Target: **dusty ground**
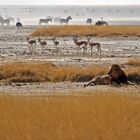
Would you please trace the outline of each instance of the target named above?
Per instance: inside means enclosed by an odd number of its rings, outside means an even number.
[[[48,38],[48,45],[42,54],[38,43],[37,48],[35,53],[31,55],[27,52],[29,52],[28,48],[28,44],[26,40],[26,36],[31,34],[38,26],[26,26],[20,31],[22,32],[17,32],[17,29],[13,26],[8,27],[4,26],[0,28],[0,64],[16,62],[26,62],[37,63],[52,62],[56,64],[69,65],[73,64],[78,65],[82,65],[84,66],[90,64],[109,64],[116,63],[121,64],[127,62],[129,58],[133,58],[140,57],[140,42],[139,37],[103,37],[101,38],[97,37],[92,39],[92,41],[100,42],[102,46],[102,57],[99,61],[99,55],[95,55],[91,56],[90,53],[90,49],[88,49],[88,55],[77,55],[75,46],[73,42],[71,37],[57,38],[60,42],[59,47],[59,52],[57,53],[54,52],[55,48],[51,39],[52,38]],[[85,91],[97,91],[101,90],[102,91],[115,90],[127,93],[127,92],[131,93],[133,92],[140,93],[140,86],[126,86],[118,88],[118,87],[103,86],[89,87],[83,90],[83,83],[75,83],[64,82],[60,83],[38,83],[26,84],[22,84],[0,85],[0,92],[5,92],[22,93],[30,93],[34,94],[44,93],[48,92],[52,94],[52,93],[61,92],[67,95],[72,89],[84,92]],[[93,51],[96,52],[96,47]],[[85,40],[87,38],[80,38]]]

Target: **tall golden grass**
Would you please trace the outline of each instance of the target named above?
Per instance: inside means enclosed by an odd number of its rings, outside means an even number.
[[[94,66],[82,68],[83,67],[72,65],[74,66],[57,66],[53,64],[47,63],[38,64],[20,63],[14,63],[12,64],[7,64],[0,67],[0,79],[1,81],[12,82],[46,82],[50,81],[54,82],[67,81],[73,81],[71,82],[78,81],[87,81],[93,78],[94,76],[106,73],[108,68],[105,65],[103,69],[102,66]]]
[[[103,65],[98,65],[86,66],[86,67],[71,65],[73,66],[60,66],[49,63],[34,64],[26,63],[14,63],[12,64],[7,64],[0,67],[0,82],[59,82],[63,81],[80,82],[88,81],[92,79],[94,77],[98,75],[100,75],[107,74],[108,72],[109,66],[108,65],[102,66]],[[140,83],[140,68],[139,66],[137,67],[129,67],[129,68],[125,70],[129,80]]]
[[[118,95],[114,95],[110,95],[102,96],[104,95],[80,96],[46,96],[40,97],[10,96],[0,96],[0,139],[3,140],[140,140],[140,98]]]
[[[35,37],[36,36],[68,36],[78,35],[81,36],[127,36],[140,36],[140,26],[93,26],[75,25],[68,25],[64,26],[53,26],[46,28],[40,28],[33,32],[31,35]]]
[[[126,63],[129,65],[138,66],[140,66],[140,58],[134,58],[132,59],[128,59],[130,60]]]

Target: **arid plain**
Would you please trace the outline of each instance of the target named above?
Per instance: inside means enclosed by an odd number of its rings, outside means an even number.
[[[86,54],[77,54],[77,48],[73,41],[73,37],[75,34],[77,27],[71,27],[74,29],[72,35],[70,29],[65,36],[64,32],[48,31],[49,28],[45,29],[40,26],[24,26],[19,33],[14,26],[0,26],[0,32],[0,98],[0,138],[3,140],[22,140],[45,139],[54,140],[58,139],[63,140],[83,140],[87,139],[100,140],[118,140],[131,139],[139,140],[140,136],[140,97],[140,39],[139,41],[140,33],[139,27],[91,27],[93,31],[88,33],[86,29],[85,33],[79,32],[79,40],[87,40],[87,36],[91,37],[92,41],[101,43],[102,55],[96,54],[96,46],[93,50],[93,55],[90,55],[90,49],[89,47]],[[126,85],[118,86],[102,85],[90,86],[83,89],[83,85],[96,76],[107,73],[110,65],[115,63],[121,65],[127,75],[129,80],[136,83],[136,85]],[[38,37],[48,42],[46,48],[42,51],[38,42],[35,50],[31,55],[29,52],[29,45],[26,39],[29,35],[33,39],[38,40]],[[52,39],[55,35],[59,43],[57,53],[56,51]],[[89,27],[80,27],[80,32],[82,28],[90,28]],[[114,31],[118,33],[112,33],[111,31]]]

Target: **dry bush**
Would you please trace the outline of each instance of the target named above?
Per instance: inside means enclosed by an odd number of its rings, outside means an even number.
[[[75,25],[67,25],[65,26],[53,26],[46,28],[40,28],[33,32],[31,35],[35,37],[36,36],[68,36],[78,35],[81,36],[122,36],[126,37],[131,36],[140,36],[140,27],[138,26],[93,26]]]
[[[94,139],[99,140],[140,140],[140,98],[136,97],[129,96],[122,96],[121,93],[117,95],[112,92],[111,95],[102,95],[78,96],[48,96],[38,97],[32,96],[28,97],[24,96],[0,96],[0,136],[1,140],[90,140]]]

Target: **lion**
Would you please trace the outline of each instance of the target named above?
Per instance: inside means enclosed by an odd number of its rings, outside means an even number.
[[[111,76],[113,82],[117,82],[119,84],[124,83],[122,84],[126,84],[128,80],[126,75],[124,71],[125,70],[122,70],[120,66],[116,64],[112,64],[110,67],[108,74],[110,76]]]
[[[98,76],[94,78],[89,82],[86,84],[84,84],[84,88],[85,87],[93,85],[117,85],[115,84],[119,85],[124,84],[134,85],[136,84],[129,81],[128,80],[126,75],[124,71],[125,70],[122,70],[120,66],[116,64],[112,64],[114,65],[111,65],[109,71],[107,75],[104,75]]]
[[[112,84],[112,80],[111,76],[110,76],[107,74],[108,75],[104,75],[98,76],[92,79],[91,81],[86,84],[84,84],[84,88],[85,87],[93,85],[111,85]]]

